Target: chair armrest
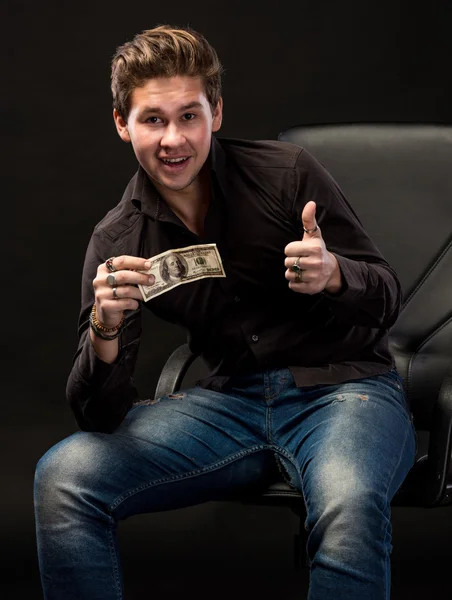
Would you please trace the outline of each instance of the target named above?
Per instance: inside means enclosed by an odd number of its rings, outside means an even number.
[[[449,504],[452,500],[448,491],[448,478],[450,466],[452,450],[452,365],[444,378],[438,396],[438,400],[433,415],[430,433],[428,456],[426,463],[426,476],[427,480],[426,491],[426,502],[428,506],[435,506]]]
[[[157,384],[155,394],[155,398],[158,398],[170,393],[173,393],[179,389],[185,375],[192,364],[197,357],[189,348],[188,344],[183,344],[177,348],[170,356],[164,365]]]

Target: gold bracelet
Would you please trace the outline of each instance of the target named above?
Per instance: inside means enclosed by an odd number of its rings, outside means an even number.
[[[91,319],[94,326],[101,331],[108,333],[113,333],[117,331],[121,328],[125,320],[124,313],[119,324],[113,327],[109,328],[101,324],[97,317],[97,310],[96,305],[94,302],[91,312]]]

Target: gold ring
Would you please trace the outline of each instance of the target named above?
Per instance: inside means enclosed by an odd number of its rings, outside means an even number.
[[[299,261],[301,257],[296,257],[294,263],[290,268],[292,271],[298,274],[302,271],[301,267],[298,264]]]

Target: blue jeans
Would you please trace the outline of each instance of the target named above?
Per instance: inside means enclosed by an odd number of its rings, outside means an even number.
[[[391,537],[390,502],[414,462],[416,442],[415,433],[399,375],[395,372],[336,385],[296,388],[289,369],[276,369],[236,378],[220,393],[197,388],[134,405],[114,434],[78,432],[51,448],[38,463],[35,482],[35,510],[40,571],[45,600],[123,599],[123,589],[117,537],[117,522],[132,515],[178,508],[226,497],[231,491],[264,484],[276,461],[292,485],[303,493],[306,506],[307,551],[310,564],[309,599],[385,600],[389,598]]]

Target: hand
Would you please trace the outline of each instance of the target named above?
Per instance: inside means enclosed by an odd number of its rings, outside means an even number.
[[[305,206],[302,213],[302,224],[310,233],[304,233],[302,240],[289,243],[285,249],[285,265],[287,269],[285,275],[291,289],[297,293],[316,294],[325,290],[331,293],[336,293],[342,288],[341,275],[337,259],[334,255],[327,250],[315,217],[316,203],[310,200]],[[301,270],[298,275],[290,269],[294,264],[297,257],[299,257],[298,264]]]
[[[124,255],[114,258],[112,263],[117,272],[111,273],[104,262],[98,267],[96,276],[93,282],[98,320],[106,327],[114,327],[120,323],[124,310],[136,310],[142,297],[137,285],[153,285],[156,277],[137,272],[147,270],[151,267],[151,262],[146,259]],[[112,286],[107,283],[107,276],[113,274],[118,285]],[[116,299],[113,293],[113,286],[116,290]]]

